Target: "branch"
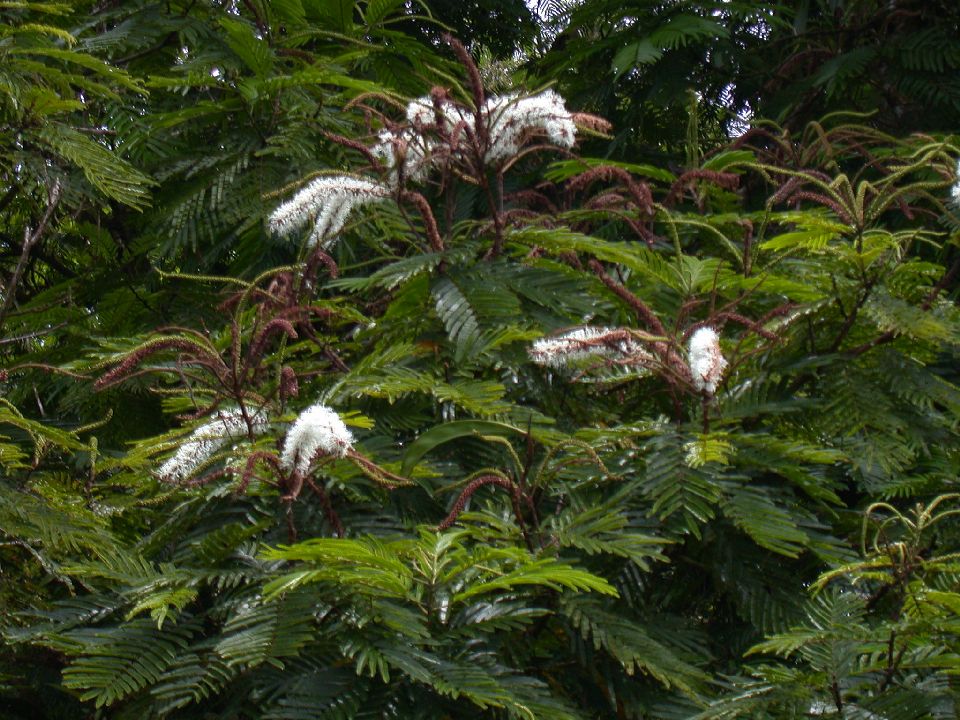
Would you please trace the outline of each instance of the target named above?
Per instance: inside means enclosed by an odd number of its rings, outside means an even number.
[[[922,310],[927,311],[931,308],[936,299],[939,295],[954,279],[960,271],[960,256],[958,256],[951,267],[931,290],[921,305]],[[892,341],[899,334],[894,330],[889,330],[874,339],[848,351],[848,354],[856,357],[879,345]]]
[[[45,329],[32,332],[16,336],[0,338],[0,345],[8,344],[37,338],[54,332],[68,325],[68,321],[65,321]]]
[[[24,240],[20,256],[12,276],[4,288],[4,301],[0,311],[0,329],[2,329],[5,320],[13,304],[17,287],[25,269],[32,248],[41,238],[61,198],[61,184],[58,178],[49,192],[48,206],[36,230],[32,234],[28,225],[24,227]]]

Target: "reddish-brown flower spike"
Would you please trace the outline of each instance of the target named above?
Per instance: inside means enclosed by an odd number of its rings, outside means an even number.
[[[609,166],[600,166],[589,170],[569,180],[566,187],[572,191],[581,191],[586,189],[595,182],[600,181],[609,182],[618,181],[624,184],[639,209],[649,214],[653,213],[653,200],[651,191],[646,184],[638,181],[629,173],[621,168]]]
[[[593,131],[605,134],[610,132],[613,126],[609,121],[599,116],[580,112],[572,113],[572,118],[576,125],[580,126]]]
[[[788,200],[791,195],[803,185],[804,179],[798,176],[793,176],[788,179],[771,197],[769,201],[771,205],[776,205]]]
[[[613,191],[603,193],[592,198],[585,204],[587,208],[594,209],[621,208],[626,204],[626,198],[621,194]]]
[[[790,196],[789,201],[796,201],[805,200],[828,207],[835,213],[842,222],[848,225],[855,225],[854,219],[844,206],[834,200],[834,199],[822,194],[806,191],[797,191]]]
[[[189,422],[194,421],[212,414],[221,404],[224,398],[216,398],[210,404],[197,408],[195,411],[187,413],[182,413],[175,416],[175,418],[183,422]]]
[[[434,109],[435,119],[435,123],[437,127],[442,129],[445,119],[444,108],[451,102],[449,91],[445,88],[441,86],[435,86],[430,89],[429,95]]]
[[[739,176],[734,173],[730,173],[698,169],[685,172],[673,183],[664,204],[670,204],[679,198],[684,188],[690,186],[696,179],[711,182],[724,189],[732,191],[739,186]]]
[[[291,291],[293,288],[293,278],[291,273],[287,272],[281,272],[274,277],[266,288],[268,298],[260,307],[276,307],[278,299],[283,305],[290,301]],[[271,302],[270,297],[277,299]]]
[[[463,64],[468,74],[470,80],[472,93],[474,102],[478,110],[483,106],[485,98],[482,79],[478,67],[469,53],[460,41],[448,34],[443,36],[444,41],[450,46],[454,53]]]
[[[304,281],[313,284],[320,265],[326,267],[327,271],[331,278],[337,278],[339,275],[339,269],[333,258],[320,247],[318,245],[308,259],[304,273]]]
[[[523,203],[530,207],[540,207],[552,213],[559,213],[560,211],[554,202],[545,194],[536,189],[529,189],[513,192],[505,196],[505,199],[512,202]]]
[[[428,202],[422,194],[411,191],[403,191],[400,198],[405,201],[410,202],[416,206],[424,222],[425,229],[427,236],[432,248],[435,252],[442,252],[444,249],[444,244],[439,232],[438,225]]]
[[[295,371],[289,366],[284,366],[281,370],[279,388],[279,392],[281,400],[286,400],[289,398],[297,396],[299,391],[298,380]]]
[[[101,390],[120,380],[135,368],[149,356],[164,350],[178,350],[199,357],[205,357],[208,361],[213,357],[210,353],[196,344],[180,337],[158,338],[145,343],[125,357],[116,367],[99,378],[94,384],[94,390]]]
[[[282,318],[274,318],[264,326],[262,330],[252,344],[249,352],[249,356],[254,359],[259,358],[265,346],[271,335],[279,331],[283,332],[289,339],[294,340],[299,337],[295,329],[289,320]]]
[[[650,308],[638,297],[608,275],[601,264],[596,259],[589,259],[588,265],[603,283],[634,310],[638,318],[651,333],[658,335],[667,335],[664,326]]]
[[[519,495],[519,487],[508,479],[495,475],[484,475],[471,481],[457,499],[449,514],[437,527],[437,531],[443,531],[452,526],[464,509],[468,500],[479,488],[485,485],[496,485],[508,490],[515,500]]]
[[[330,141],[345,147],[355,150],[363,155],[371,165],[376,169],[382,168],[382,164],[379,159],[371,152],[370,148],[363,144],[362,142],[333,133],[325,132],[324,134]]]
[[[282,479],[283,473],[280,467],[279,460],[275,454],[264,451],[258,451],[251,454],[247,459],[241,481],[236,489],[237,494],[241,494],[245,492],[253,477],[255,468],[257,462],[262,462],[268,464],[273,470],[276,475]]]

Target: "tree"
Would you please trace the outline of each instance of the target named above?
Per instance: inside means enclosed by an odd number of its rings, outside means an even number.
[[[928,134],[897,138],[838,114],[795,131],[766,122],[723,148],[683,147],[682,167],[581,156],[582,143],[608,140],[610,128],[599,116],[572,111],[553,90],[491,94],[463,44],[447,40],[454,65],[389,28],[410,18],[401,5],[318,3],[114,9],[78,37],[124,68],[133,93],[100,105],[110,153],[126,153],[153,205],[140,216],[86,187],[90,201],[46,222],[57,240],[85,219],[105,244],[124,242],[132,279],[111,266],[71,279],[27,248],[34,269],[11,317],[37,336],[7,344],[0,489],[4,610],[3,691],[10,717],[532,717],[947,717],[956,712],[955,498],[958,313],[953,299],[957,269],[956,144]],[[4,221],[34,227],[56,195],[52,190]],[[83,322],[58,329],[51,300],[85,294],[66,308]],[[80,161],[66,156],[45,191],[84,171]],[[101,256],[78,242],[72,261],[93,266]],[[403,69],[409,62],[436,83],[430,91]],[[379,44],[387,39],[405,45],[400,59]]]
[[[534,64],[538,71],[558,80],[565,94],[578,105],[592,107],[613,122],[618,131],[612,150],[625,158],[641,155],[658,158],[682,154],[692,93],[696,95],[698,124],[708,143],[721,143],[726,136],[741,134],[753,117],[771,119],[795,133],[837,109],[866,113],[872,126],[897,136],[920,131],[951,132],[960,106],[960,11],[954,2],[913,3],[864,1],[755,3],[751,2],[593,1],[559,4],[556,21],[563,29]]]

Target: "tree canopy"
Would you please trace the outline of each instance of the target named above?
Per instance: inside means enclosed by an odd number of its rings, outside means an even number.
[[[957,306],[960,228],[960,13],[952,2],[504,2],[135,0],[129,2],[0,2],[0,713],[16,719],[612,718],[691,719],[830,717],[899,720],[956,717],[960,692],[960,524],[960,311]]]

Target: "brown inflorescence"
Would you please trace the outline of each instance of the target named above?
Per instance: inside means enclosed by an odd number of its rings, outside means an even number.
[[[295,371],[289,366],[283,366],[280,373],[279,389],[279,393],[281,400],[285,400],[291,397],[296,397],[299,392],[298,380]]]
[[[213,356],[207,350],[181,337],[171,337],[167,338],[158,338],[147,342],[128,355],[112,370],[108,372],[95,381],[94,390],[101,390],[120,380],[134,369],[150,355],[166,350],[178,350],[212,362]],[[221,358],[216,358],[217,364],[222,364]]]
[[[504,477],[490,474],[476,478],[469,483],[457,499],[449,514],[437,527],[437,531],[443,531],[452,526],[462,512],[471,496],[481,487],[488,485],[494,485],[502,487],[510,491],[515,505],[519,499],[520,489],[515,483]]]
[[[485,97],[481,76],[478,68],[470,54],[459,40],[448,34],[443,35],[444,41],[450,46],[454,53],[464,66],[467,71],[470,82],[473,99],[476,106],[476,113],[479,119],[484,103]],[[481,122],[477,122],[478,131],[481,127]]]
[[[676,179],[672,185],[664,202],[665,205],[669,205],[679,199],[683,189],[691,185],[694,181],[703,180],[710,182],[724,189],[734,191],[739,185],[739,176],[734,173],[697,169],[685,172]]]
[[[253,477],[255,467],[257,462],[262,462],[268,464],[274,471],[278,477],[282,477],[283,475],[279,460],[275,454],[264,451],[258,451],[251,454],[247,459],[240,483],[235,490],[239,494],[245,492]]]
[[[607,274],[600,262],[594,259],[589,259],[588,265],[606,286],[631,307],[650,332],[662,336],[667,335],[663,325],[650,308],[634,294]]]
[[[586,190],[592,183],[601,181],[606,182],[619,181],[625,186],[633,200],[641,211],[648,214],[653,214],[654,208],[652,193],[646,184],[638,181],[629,173],[621,168],[606,165],[592,168],[568,181],[566,188],[572,191],[579,191]]]
[[[777,340],[778,336],[774,333],[762,327],[762,324],[738,313],[732,312],[719,312],[713,316],[712,321],[732,321],[744,326],[763,338],[770,340]],[[706,325],[710,323],[704,323],[701,325]]]
[[[318,244],[313,250],[306,264],[304,275],[304,282],[310,284],[314,282],[320,265],[325,266],[331,278],[337,278],[339,275],[339,269],[334,259]]]
[[[298,334],[292,323],[287,319],[280,317],[276,317],[269,321],[263,328],[251,344],[249,351],[249,357],[255,361],[259,359],[267,343],[272,335],[279,331],[283,332],[289,339],[294,340],[298,339]]]
[[[576,125],[580,126],[592,131],[605,134],[611,132],[613,125],[609,121],[599,116],[587,113],[579,112],[571,113],[572,119]]]
[[[368,146],[359,141],[333,133],[325,132],[324,135],[331,141],[342,146],[358,151],[365,157],[372,167],[379,170],[383,167],[381,162],[373,153]]]
[[[836,214],[841,221],[848,225],[855,225],[854,219],[846,208],[832,198],[822,194],[806,191],[797,191],[790,196],[789,201],[794,201],[805,200],[828,207]]]
[[[421,194],[417,192],[407,190],[400,193],[401,199],[410,202],[416,206],[424,222],[426,233],[432,247],[435,252],[442,252],[444,249],[444,244],[434,215],[427,199]]]

